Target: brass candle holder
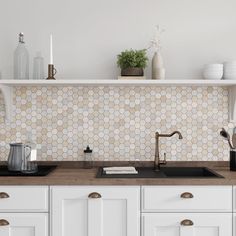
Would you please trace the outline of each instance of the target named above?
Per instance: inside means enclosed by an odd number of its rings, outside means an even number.
[[[53,64],[49,64],[48,67],[48,76],[47,80],[56,80],[54,76],[56,75],[57,71],[54,67],[54,65]]]

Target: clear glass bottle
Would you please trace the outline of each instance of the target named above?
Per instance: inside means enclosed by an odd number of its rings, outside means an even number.
[[[84,168],[88,169],[93,167],[92,151],[88,145],[84,151]]]
[[[33,79],[39,80],[44,79],[44,60],[42,56],[41,57],[41,52],[37,52],[36,55],[36,57],[34,57],[33,68]]]
[[[33,141],[32,137],[32,133],[30,132],[28,132],[27,136],[26,147],[28,147],[30,151],[25,155],[23,161],[22,160],[21,172],[24,173],[28,174],[32,173],[36,173],[38,170],[38,166],[36,160],[37,162],[37,144]]]
[[[25,34],[21,33],[19,35],[19,43],[14,53],[14,79],[20,79],[22,80],[29,79],[29,54],[27,49],[25,45],[24,39],[24,35]]]

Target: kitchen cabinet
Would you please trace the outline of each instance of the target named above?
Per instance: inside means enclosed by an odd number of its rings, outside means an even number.
[[[228,186],[111,186],[0,186],[0,236],[117,236],[229,236],[236,235],[236,187]]]
[[[142,216],[142,236],[195,236],[228,236],[232,235],[232,213],[221,213],[217,214],[213,213],[144,213]]]
[[[221,236],[232,235],[232,186],[143,186],[141,192],[142,190],[142,236]]]
[[[140,187],[126,186],[128,187],[110,186],[83,186],[77,187],[55,186],[51,188],[51,236],[121,236],[140,236]]]
[[[48,222],[48,200],[49,186],[0,186],[0,236],[48,236],[49,229]]]
[[[48,236],[48,217],[46,213],[0,213],[0,235],[3,236]]]

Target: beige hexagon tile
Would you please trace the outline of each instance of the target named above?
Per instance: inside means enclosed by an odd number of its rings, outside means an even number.
[[[154,159],[155,139],[155,130],[168,133],[178,129],[182,132],[184,139],[179,141],[176,137],[161,139],[161,155],[166,152],[168,160],[178,161],[205,161],[228,160],[228,145],[219,135],[220,128],[224,127],[230,130],[236,125],[228,122],[228,92],[226,88],[212,87],[111,87],[32,87],[16,87],[15,92],[13,114],[13,121],[9,124],[4,123],[5,114],[3,100],[0,93],[0,160],[6,160],[8,155],[10,142],[25,142],[27,133],[31,132],[36,142],[42,146],[39,152],[39,160],[58,161],[72,161],[83,160],[83,150],[88,144],[94,149],[94,160],[107,161],[113,160],[118,161],[149,161]]]

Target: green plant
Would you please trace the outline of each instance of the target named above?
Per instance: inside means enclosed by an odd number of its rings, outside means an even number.
[[[127,50],[120,53],[117,57],[117,64],[121,69],[132,68],[143,68],[143,69],[147,67],[148,58],[146,54],[146,49],[140,50],[136,50],[130,49],[132,50]]]

